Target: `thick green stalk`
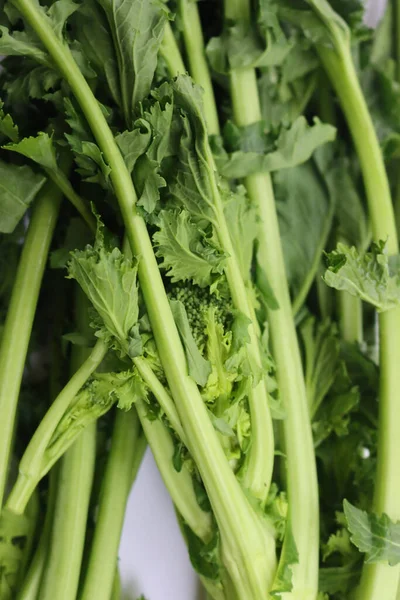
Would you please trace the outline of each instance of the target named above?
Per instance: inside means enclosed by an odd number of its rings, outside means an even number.
[[[84,430],[64,456],[62,460],[59,475],[57,498],[52,531],[52,535],[48,553],[48,559],[44,573],[39,596],[41,600],[74,600],[77,595],[85,537],[90,495],[93,477],[96,449],[96,425],[92,424]]]
[[[121,591],[122,593],[121,584],[121,580],[118,568],[116,566],[115,571],[113,585],[111,596],[111,600],[121,600]]]
[[[22,586],[17,596],[17,600],[37,600],[42,579],[43,572],[48,559],[55,507],[55,503],[57,495],[58,477],[58,469],[54,466],[49,475],[49,487],[45,519],[44,524],[41,529],[41,533],[38,545],[23,581]]]
[[[252,430],[251,434],[252,442],[246,458],[246,464],[243,470],[242,481],[243,485],[262,501],[266,501],[271,483],[274,460],[274,437],[265,381],[263,380],[250,391],[249,398]],[[251,300],[240,269],[225,218],[222,199],[214,174],[216,169],[213,157],[209,149],[207,159],[207,163],[212,190],[216,219],[215,230],[222,247],[227,255],[225,271],[234,306],[251,320],[249,327],[250,342],[247,347],[251,364],[261,369],[262,363],[258,336],[259,330]],[[197,84],[202,86],[204,92],[204,114],[208,132],[214,134],[219,132],[218,116],[215,103],[211,79],[204,52],[204,45],[196,2],[180,0],[180,14],[183,24],[185,43],[191,69],[191,74]],[[178,71],[178,65],[170,64],[171,75],[175,76]]]
[[[77,594],[81,570],[81,565],[86,534],[86,527],[93,480],[96,454],[96,425],[93,423],[83,431],[62,458],[58,475],[58,484],[51,538],[48,550],[48,560],[45,567],[39,596],[41,600],[52,600],[56,597],[62,600],[74,600]],[[75,302],[75,320],[78,330],[86,335],[90,334],[90,328],[88,314],[88,301],[80,289],[76,287]],[[75,372],[83,365],[90,355],[90,351],[84,347],[74,346],[72,350],[71,365],[71,371]]]
[[[304,378],[287,282],[278,222],[270,174],[261,173],[246,177],[245,184],[250,198],[257,206],[260,218],[258,262],[267,276],[279,304],[279,309],[268,312],[268,321],[270,326],[273,352],[277,368],[277,378],[281,396],[286,412],[286,417],[283,423],[289,505],[289,518],[300,561],[292,567],[293,577],[293,590],[288,597],[311,600],[317,597],[318,589],[319,517],[317,478],[313,443]],[[238,69],[231,72],[230,79],[234,119],[240,127],[262,120],[255,71],[251,69]],[[250,6],[247,0],[225,0],[225,17],[245,22],[250,21]]]
[[[117,409],[113,431],[111,447],[101,490],[95,531],[90,553],[89,562],[84,580],[81,600],[109,600],[112,593],[118,552],[126,505],[132,481],[131,477],[136,443],[139,432],[139,423],[136,411],[132,409],[127,412]]]
[[[398,241],[389,185],[381,152],[372,120],[359,84],[351,56],[350,48],[343,44],[334,50],[319,47],[320,56],[337,94],[348,123],[359,158],[364,180],[374,240],[387,240],[387,249],[390,256],[398,253]],[[398,500],[400,492],[400,471],[398,467],[398,458],[400,454],[400,439],[398,432],[400,421],[400,381],[398,375],[398,366],[400,362],[400,307],[379,315],[380,339],[380,377],[378,443],[378,459],[373,508],[378,513],[386,512],[396,522],[400,517],[400,505]],[[400,566],[392,567],[384,563],[364,564],[358,595],[359,600],[379,600],[383,598],[390,600],[396,597],[400,571]]]
[[[168,22],[165,27],[163,40],[161,46],[160,51],[165,62],[169,72],[175,72],[176,68],[176,74],[182,74],[186,73],[186,68],[184,64],[177,44],[171,27]]]
[[[23,512],[33,490],[41,479],[48,471],[54,462],[44,462],[45,453],[52,436],[60,420],[78,392],[102,361],[107,351],[107,347],[102,340],[98,340],[87,359],[71,378],[49,408],[31,439],[20,462],[18,478],[10,494],[6,505],[8,509],[18,514]]]
[[[220,131],[219,126],[219,122],[217,109],[214,97],[213,87],[205,54],[205,49],[201,23],[197,5],[197,1],[189,0],[179,0],[178,7],[185,45],[186,53],[188,60],[190,69],[190,73],[196,83],[198,83],[203,89],[203,93],[204,113],[209,135],[218,135]]]
[[[190,442],[189,449],[198,467],[209,496],[221,534],[224,562],[234,581],[240,599],[264,600],[266,588],[269,584],[274,553],[270,539],[266,539],[264,530],[231,470],[195,382],[188,376],[185,356],[144,220],[136,211],[135,205],[137,197],[130,174],[100,107],[67,46],[58,39],[50,22],[33,0],[13,0],[14,4],[35,31],[52,58],[59,71],[67,81],[82,110],[111,170],[111,178],[120,207],[133,254],[141,257],[139,264],[139,280],[160,356],[187,438]]]
[[[41,284],[51,241],[58,216],[60,203],[62,195],[58,188],[52,183],[47,183],[40,193],[35,203],[20,260],[2,336],[0,352],[0,510],[2,504],[7,476],[10,451],[19,392]]]

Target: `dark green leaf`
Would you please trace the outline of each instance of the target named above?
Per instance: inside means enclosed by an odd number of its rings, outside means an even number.
[[[36,173],[28,166],[17,166],[0,160],[0,232],[9,233],[13,231],[40,189],[43,185],[46,179],[41,175]]]
[[[146,0],[98,0],[105,12],[111,29],[115,47],[115,53],[118,58],[118,62],[122,107],[127,125],[131,128],[138,105],[149,93],[157,63],[157,55],[163,36],[164,28],[168,15],[167,6],[159,0],[150,1]]]

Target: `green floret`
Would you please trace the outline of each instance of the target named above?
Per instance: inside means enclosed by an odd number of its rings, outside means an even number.
[[[184,305],[195,343],[203,355],[206,348],[207,338],[207,327],[209,320],[209,310],[212,309],[213,315],[213,319],[216,323],[221,324],[224,330],[228,330],[232,324],[233,316],[231,303],[225,298],[221,297],[210,291],[210,288],[201,288],[200,286],[186,282],[184,283],[179,282],[170,286],[169,297],[174,300],[180,301]]]

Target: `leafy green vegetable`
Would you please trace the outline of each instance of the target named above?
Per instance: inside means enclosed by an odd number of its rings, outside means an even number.
[[[0,75],[0,249],[0,596],[51,599],[63,588],[72,599],[78,587],[82,600],[116,600],[120,592],[116,564],[128,494],[148,442],[172,500],[191,561],[210,599],[377,600],[396,597],[398,583],[396,458],[400,451],[398,432],[399,296],[398,245],[393,206],[397,212],[399,139],[400,135],[398,25],[393,5],[377,31],[366,29],[361,0],[226,0],[222,2],[183,0],[57,0],[0,2],[0,52],[5,56]],[[37,541],[34,531],[44,514],[46,524]]]
[[[0,214],[0,231],[4,233],[9,233],[13,232],[15,228],[45,182],[45,178],[41,175],[34,172],[29,166],[25,165],[19,166],[9,163],[0,160],[0,177],[1,181],[0,186],[1,195]]]

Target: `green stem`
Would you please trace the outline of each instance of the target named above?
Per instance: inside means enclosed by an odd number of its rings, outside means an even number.
[[[340,334],[343,340],[350,343],[354,343],[355,342],[361,344],[363,340],[363,320],[362,303],[360,299],[345,292],[338,292],[337,295],[339,315],[339,328]]]
[[[107,347],[102,340],[98,340],[87,359],[71,378],[47,411],[35,432],[20,461],[18,478],[11,492],[6,505],[8,509],[18,514],[23,512],[33,490],[41,479],[47,472],[53,463],[49,464],[44,460],[47,447],[60,420],[78,392],[102,361],[107,351]]]
[[[133,362],[142,378],[148,386],[160,405],[167,417],[171,427],[173,428],[181,440],[186,446],[186,440],[184,431],[178,414],[172,399],[168,392],[159,380],[146,360],[140,357],[135,357]]]
[[[96,448],[96,425],[92,424],[84,430],[64,456],[61,463],[56,504],[50,545],[39,596],[41,600],[74,600],[77,595],[86,530],[86,526],[94,468]]]
[[[395,221],[388,180],[379,144],[369,112],[359,84],[351,56],[350,47],[342,45],[334,51],[323,47],[318,48],[320,56],[337,94],[348,123],[359,158],[364,180],[374,240],[387,240],[387,250],[390,255],[398,254],[398,245]],[[373,509],[379,513],[385,512],[396,522],[400,517],[400,506],[398,500],[400,489],[400,471],[398,467],[398,456],[400,456],[400,439],[398,432],[400,421],[400,382],[398,376],[398,367],[400,359],[400,307],[379,315],[380,339],[380,377],[377,473],[373,505]],[[400,567],[389,567],[386,563],[364,564],[358,596],[359,600],[379,600],[383,598],[395,598],[399,579]]]
[[[111,596],[111,600],[121,600],[121,591],[122,593],[120,574],[117,566],[115,569],[114,579],[113,584]]]
[[[165,485],[169,492],[175,506],[185,522],[196,535],[205,542],[209,541],[212,530],[211,515],[200,508],[193,488],[192,477],[185,464],[179,473],[173,466],[174,445],[170,433],[162,422],[158,420],[151,421],[148,417],[145,401],[137,401],[136,406],[143,430],[150,446],[156,463]]]
[[[214,96],[213,88],[206,57],[201,23],[197,3],[192,0],[179,0],[179,14],[182,26],[186,52],[188,58],[191,76],[203,89],[203,108],[208,131],[209,135],[220,135],[218,114]]]
[[[127,412],[117,410],[114,424],[111,447],[100,495],[98,516],[87,569],[83,585],[81,600],[109,600],[112,592],[118,555],[118,550],[127,500],[131,486],[132,467],[139,430],[139,423],[136,411],[132,409]]]
[[[71,203],[75,207],[86,223],[91,231],[95,234],[97,227],[96,220],[89,207],[81,197],[76,193],[68,179],[61,169],[54,170],[52,169],[45,169],[47,175],[57,186]]]
[[[129,172],[99,105],[66,44],[59,40],[54,31],[51,22],[33,0],[13,0],[14,4],[26,19],[50,54],[56,66],[68,83],[84,114],[95,138],[111,169],[111,178],[120,207],[133,255],[141,257],[139,264],[139,280],[161,361],[187,438],[190,442],[189,450],[198,467],[207,491],[221,533],[224,561],[243,599],[264,600],[266,586],[269,580],[274,551],[270,540],[266,540],[263,526],[251,507],[228,463],[197,386],[187,372],[187,366],[184,352],[164,287],[145,222],[137,212],[135,206],[137,197]]]
[[[40,600],[51,600],[56,597],[62,600],[74,600],[77,596],[86,532],[86,526],[93,480],[96,454],[96,424],[91,424],[79,436],[70,449],[66,452],[61,461],[58,478],[58,487],[53,520],[52,534],[48,551],[48,560],[46,564],[40,589]],[[85,335],[89,334],[90,330],[88,315],[88,302],[82,291],[76,286],[75,301],[75,319],[78,330]],[[74,346],[72,350],[71,365],[71,371],[75,372],[83,365],[90,355],[90,351],[84,347]]]
[[[58,468],[53,468],[49,475],[49,489],[47,499],[46,515],[39,542],[20,590],[16,600],[37,600],[44,569],[47,562],[50,544],[51,534],[53,523],[58,483]]]
[[[318,486],[312,435],[304,377],[287,282],[272,183],[269,174],[261,173],[248,177],[245,182],[249,197],[257,206],[260,218],[258,261],[268,278],[280,308],[269,312],[268,319],[271,331],[272,346],[277,368],[277,378],[281,396],[286,412],[286,417],[283,423],[289,505],[289,518],[299,557],[298,563],[292,566],[293,597],[315,599],[318,592],[319,528]],[[255,70],[246,68],[232,71],[230,77],[232,102],[235,121],[240,127],[261,120],[261,114]],[[250,6],[247,0],[225,0],[225,17],[247,23],[250,19]]]
[[[58,216],[61,199],[61,194],[54,184],[48,183],[43,189],[35,203],[20,260],[2,336],[0,352],[0,510],[2,504],[7,476],[10,451],[19,392],[41,284],[47,260],[50,244]]]
[[[142,430],[139,434],[138,439],[136,443],[135,453],[133,461],[132,470],[131,476],[132,484],[133,485],[135,481],[145,453],[147,446],[147,438]]]
[[[175,72],[176,69],[176,74],[182,74],[186,73],[186,68],[184,64],[176,41],[171,27],[168,22],[165,27],[164,37],[160,48],[160,52],[166,63],[169,72]]]

